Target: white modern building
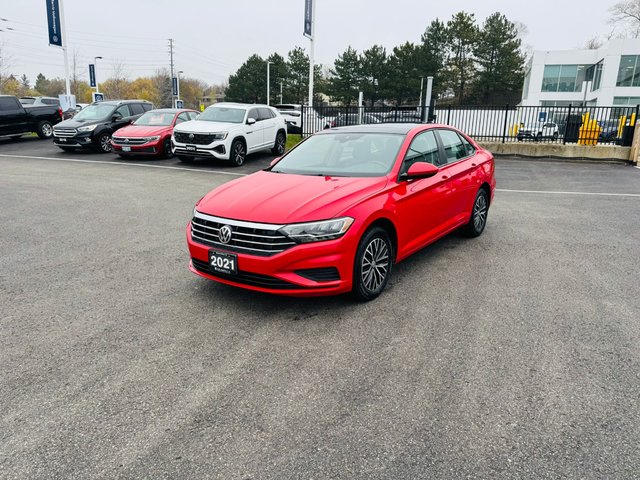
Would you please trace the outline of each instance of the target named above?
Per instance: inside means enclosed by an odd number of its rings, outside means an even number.
[[[526,106],[554,106],[579,105],[594,106],[635,105],[640,104],[640,39],[617,39],[608,41],[600,49],[586,50],[535,51],[526,68],[521,105]]]

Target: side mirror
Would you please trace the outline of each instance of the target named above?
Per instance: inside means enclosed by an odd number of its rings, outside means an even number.
[[[251,118],[248,118],[246,123],[249,125],[252,125],[256,123],[256,120],[255,119],[250,117]]]
[[[272,167],[283,157],[277,157],[273,159],[270,163],[270,167]]]
[[[409,169],[406,173],[402,174],[400,178],[402,180],[416,179],[427,178],[431,177],[437,174],[440,168],[430,163],[424,162],[415,162]]]
[[[112,116],[112,121],[118,121],[122,119],[123,118],[121,114],[117,113],[114,113]]]

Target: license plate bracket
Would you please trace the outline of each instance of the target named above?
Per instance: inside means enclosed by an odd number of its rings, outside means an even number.
[[[237,255],[231,253],[221,252],[214,250],[209,250],[209,266],[216,272],[228,275],[237,275],[238,271],[237,264]]]
[[[131,151],[131,147],[129,146],[122,146],[122,151],[125,152],[129,152]]]
[[[197,147],[193,145],[186,145],[185,148],[185,150],[191,152],[195,152],[197,151]]]

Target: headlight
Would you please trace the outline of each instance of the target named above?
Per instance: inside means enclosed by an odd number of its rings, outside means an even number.
[[[298,243],[305,243],[332,240],[340,237],[344,235],[352,224],[355,219],[348,217],[341,218],[323,221],[287,225],[278,230]]]
[[[228,134],[228,132],[218,132],[220,133],[216,133],[212,134],[213,136],[214,141],[223,140],[227,138]]]
[[[78,130],[80,132],[90,132],[96,129],[97,125],[98,124],[94,124],[94,125],[79,127]]]
[[[154,142],[159,140],[160,138],[160,136],[152,136],[154,137],[149,137],[145,138],[146,143]]]

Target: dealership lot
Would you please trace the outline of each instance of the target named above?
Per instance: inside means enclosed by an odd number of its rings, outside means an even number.
[[[250,156],[240,169],[213,160],[186,166],[175,160],[120,160],[112,155],[62,153],[46,140],[0,141],[0,305],[0,478],[26,478],[476,478],[632,478],[640,469],[640,295],[640,169],[619,165],[543,162],[503,159],[497,161],[498,189],[485,234],[473,241],[453,234],[396,266],[389,288],[374,303],[355,303],[348,298],[294,299],[257,294],[205,281],[189,272],[184,232],[195,202],[212,187],[268,165],[272,156]]]

